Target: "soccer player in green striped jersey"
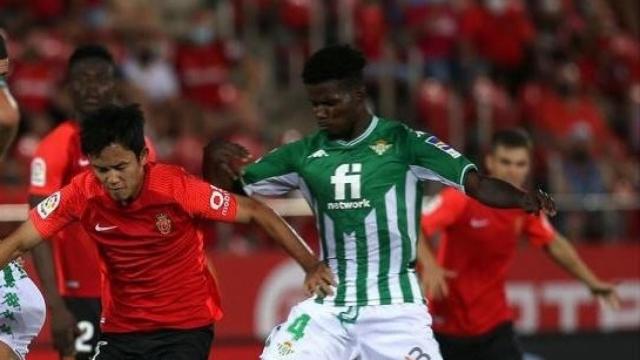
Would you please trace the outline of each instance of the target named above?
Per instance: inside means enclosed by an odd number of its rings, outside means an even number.
[[[366,94],[362,76],[365,60],[360,52],[348,46],[329,46],[317,52],[304,64],[303,79],[319,130],[303,139],[280,147],[245,168],[240,179],[244,193],[271,196],[283,195],[294,189],[300,190],[313,210],[321,240],[321,260],[330,266],[338,283],[331,293],[317,295],[295,306],[286,321],[273,331],[265,346],[261,359],[348,359],[355,355],[363,359],[383,360],[388,359],[435,360],[441,357],[430,328],[431,322],[415,272],[417,237],[422,196],[421,181],[434,180],[458,188],[487,205],[497,207],[521,207],[529,211],[553,210],[553,201],[544,193],[525,193],[502,181],[481,176],[474,165],[461,154],[432,135],[411,129],[404,124],[372,115],[365,106]],[[220,186],[229,187],[237,169],[232,164],[247,154],[236,145],[213,143],[205,149],[204,172],[209,181]]]

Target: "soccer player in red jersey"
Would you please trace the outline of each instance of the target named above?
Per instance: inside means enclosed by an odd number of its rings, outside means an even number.
[[[423,285],[431,300],[430,307],[434,320],[434,330],[444,360],[522,360],[522,353],[514,336],[512,325],[512,315],[507,302],[505,291],[505,280],[508,268],[515,254],[518,239],[523,235],[535,246],[544,247],[548,255],[569,273],[584,283],[594,295],[604,300],[614,308],[618,306],[618,299],[613,285],[601,280],[582,262],[572,245],[561,235],[554,230],[543,215],[529,214],[519,209],[498,209],[490,208],[454,189],[446,188],[431,202],[421,220],[421,227],[428,240],[438,233],[442,235],[436,259],[427,245],[420,246],[420,258],[425,267]],[[495,134],[492,144],[492,148],[485,161],[489,174],[520,188],[525,186],[531,166],[531,154],[532,144],[525,132],[518,130],[505,130]]]
[[[33,258],[43,286],[44,295],[51,314],[51,325],[54,345],[62,357],[68,356],[80,360],[87,360],[91,358],[99,336],[100,306],[100,280],[99,265],[95,246],[80,224],[76,222],[62,229],[48,242],[43,243],[33,251]],[[116,65],[109,51],[100,45],[87,44],[77,48],[69,59],[67,83],[76,118],[65,121],[49,133],[39,144],[31,164],[31,182],[29,190],[29,203],[32,208],[53,193],[69,183],[73,177],[88,168],[89,160],[81,150],[80,141],[80,124],[87,115],[101,106],[117,102]],[[150,160],[156,160],[152,145],[147,144],[151,152]]]
[[[92,170],[84,172],[32,209],[26,222],[0,244],[0,267],[34,247],[45,238],[50,238],[67,224],[78,221],[97,246],[103,278],[102,291],[102,332],[93,360],[149,359],[188,360],[207,359],[213,335],[212,325],[221,315],[215,282],[207,269],[201,226],[202,219],[230,222],[253,222],[262,228],[289,252],[306,271],[305,288],[309,291],[332,293],[333,277],[328,267],[318,260],[293,230],[269,208],[255,200],[231,194],[188,174],[181,168],[147,161],[148,151],[144,145],[142,112],[135,105],[123,106],[110,105],[85,118],[82,125],[81,142],[83,152],[88,155]]]

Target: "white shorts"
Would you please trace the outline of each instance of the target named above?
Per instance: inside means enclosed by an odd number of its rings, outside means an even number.
[[[350,360],[354,359],[365,360],[442,360],[439,349],[431,328],[431,318],[425,305],[421,304],[406,304],[353,307],[339,307],[317,304],[311,299],[300,303],[293,307],[286,322],[274,328],[266,342],[261,359],[266,360]]]
[[[12,262],[0,271],[0,340],[12,349],[20,359],[25,359],[30,343],[39,333],[44,323],[46,311],[44,299],[38,289],[18,263]]]

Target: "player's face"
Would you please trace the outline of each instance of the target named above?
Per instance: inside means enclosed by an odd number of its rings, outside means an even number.
[[[144,166],[147,162],[147,149],[143,150],[139,157],[132,151],[119,144],[113,144],[103,149],[99,156],[90,156],[89,159],[95,175],[100,181],[113,200],[123,202],[127,202],[133,199],[138,195],[144,180]]]
[[[486,163],[489,175],[508,182],[513,185],[521,188],[524,186],[530,171],[531,161],[529,151],[526,147],[513,147],[497,146],[494,151],[487,156]]]
[[[116,94],[116,82],[113,66],[106,61],[101,59],[89,58],[78,62],[70,69],[69,78],[69,88],[71,97],[75,110],[81,114],[87,114],[103,106],[114,102]]]
[[[357,111],[363,96],[356,90],[350,90],[336,81],[328,81],[328,82],[306,86],[308,97],[312,107],[312,111],[317,121],[319,129],[327,131],[331,138],[348,138],[352,133],[354,125],[357,119]]]

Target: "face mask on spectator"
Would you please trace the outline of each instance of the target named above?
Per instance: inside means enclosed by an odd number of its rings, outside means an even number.
[[[210,27],[206,25],[197,25],[190,33],[190,38],[192,42],[198,45],[205,45],[211,43],[215,38],[215,31]]]
[[[495,14],[501,14],[506,10],[507,6],[508,5],[507,0],[485,0],[485,5],[489,10],[490,11]]]

